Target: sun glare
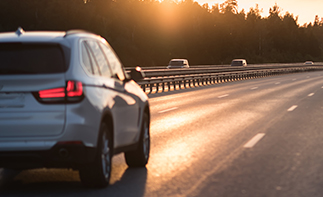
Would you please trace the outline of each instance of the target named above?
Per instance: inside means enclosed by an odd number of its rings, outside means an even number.
[[[162,1],[159,12],[159,24],[161,27],[161,31],[166,31],[163,33],[171,34],[175,33],[176,29],[178,29],[179,22],[178,13],[178,12],[174,3],[170,2]]]

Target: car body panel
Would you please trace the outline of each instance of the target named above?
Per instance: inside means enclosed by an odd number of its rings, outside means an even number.
[[[65,105],[45,105],[38,102],[32,93],[45,89],[47,89],[65,86],[65,74],[48,74],[46,75],[6,75],[0,77],[1,81],[0,84],[2,88],[0,91],[0,123],[1,127],[0,134],[0,141],[5,140],[2,138],[14,137],[14,138],[42,136],[56,136],[62,134],[65,121]]]

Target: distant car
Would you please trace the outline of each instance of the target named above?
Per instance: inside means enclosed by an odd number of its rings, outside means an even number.
[[[244,59],[234,59],[233,61],[232,59],[231,66],[245,66],[243,67],[247,66],[247,61]]]
[[[313,61],[307,61],[303,64],[310,65],[314,64]]]
[[[51,32],[44,31],[34,32],[25,32],[20,28],[16,32],[0,33],[0,168],[18,169],[45,168],[71,168],[79,171],[81,180],[84,185],[92,187],[106,187],[110,182],[112,155],[124,152],[125,160],[129,167],[144,167],[148,162],[150,146],[149,124],[150,120],[148,97],[135,81],[144,78],[139,68],[128,76],[115,52],[105,39],[100,36],[83,31]]]
[[[187,59],[174,59],[170,60],[170,61],[167,67],[168,69],[175,68],[189,68],[189,64]]]

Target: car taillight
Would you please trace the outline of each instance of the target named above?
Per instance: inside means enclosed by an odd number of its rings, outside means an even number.
[[[44,103],[73,103],[80,102],[84,97],[83,90],[83,86],[81,82],[73,81],[68,81],[67,80],[66,87],[53,88],[51,89],[41,90],[33,94],[39,102]]]
[[[66,89],[67,93],[67,97],[78,97],[82,95],[83,93],[83,87],[81,82],[69,81],[68,80]]]
[[[39,93],[39,97],[42,99],[53,98],[64,98],[65,96],[65,88],[53,88],[55,89],[42,90],[37,93]]]
[[[81,101],[84,97],[83,90],[83,86],[81,82],[73,81],[68,81],[67,83],[66,90],[66,94],[67,92],[66,98],[68,102],[72,102],[72,103]]]

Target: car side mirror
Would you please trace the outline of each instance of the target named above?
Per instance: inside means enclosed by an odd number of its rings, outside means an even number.
[[[136,82],[139,82],[143,80],[145,76],[144,72],[142,71],[141,67],[137,66],[136,68],[130,70],[130,78]]]

